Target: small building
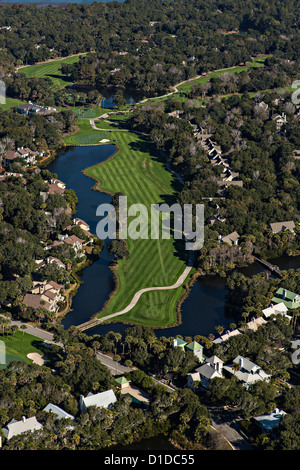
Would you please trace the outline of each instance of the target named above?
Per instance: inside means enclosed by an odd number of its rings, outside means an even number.
[[[130,381],[128,381],[123,375],[122,377],[116,378],[115,381],[119,386],[121,389],[122,390],[129,387]]]
[[[112,406],[117,400],[117,399],[112,389],[109,390],[95,394],[89,393],[86,398],[82,395],[80,395],[79,404],[79,408],[82,413],[85,413],[88,407],[92,406],[101,407],[108,409],[110,409]]]
[[[3,433],[7,440],[9,440],[14,437],[27,432],[32,432],[40,430],[44,427],[39,423],[35,417],[26,418],[24,415],[20,421],[13,419],[6,425],[6,426],[2,428]]]

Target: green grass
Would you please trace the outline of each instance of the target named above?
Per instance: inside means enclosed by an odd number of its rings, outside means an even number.
[[[92,129],[89,120],[83,119],[79,119],[77,124],[80,129],[76,134],[67,136],[65,140],[66,145],[74,146],[87,145],[95,145],[99,144],[99,141],[107,137],[105,133]]]
[[[47,77],[51,78],[52,82],[56,85],[62,88],[72,83],[68,77],[63,75],[60,70],[63,63],[72,64],[79,61],[80,57],[86,55],[85,53],[71,57],[68,57],[49,62],[42,63],[42,64],[25,67],[20,68],[18,72],[23,73],[28,77],[35,77],[42,78]]]
[[[42,350],[38,348],[38,345],[43,343],[43,340],[31,335],[25,333],[23,338],[23,332],[19,331],[15,333],[13,340],[11,335],[9,335],[8,339],[4,336],[0,335],[0,340],[4,341],[6,350],[6,364],[0,364],[0,369],[6,368],[6,365],[13,361],[22,361],[28,363],[32,363],[32,360],[27,357],[27,354],[34,352],[39,353],[43,355]]]
[[[164,161],[155,152],[154,147],[151,143],[131,132],[124,132],[116,131],[107,135],[117,139],[117,144],[120,150],[112,159],[88,169],[85,173],[99,181],[98,189],[113,193],[120,192],[128,197],[128,206],[134,203],[143,203],[149,211],[151,204],[162,203],[164,197],[175,195],[178,182],[171,173],[166,170]],[[131,240],[127,240],[130,257],[119,261],[117,274],[119,279],[119,289],[99,316],[104,316],[121,310],[129,304],[135,292],[146,287],[166,286],[174,284],[186,267],[187,253],[182,249],[180,257],[174,245],[174,239],[168,240]],[[155,291],[142,295],[134,309],[126,314],[114,319],[158,327],[170,326],[176,322],[176,304],[183,293],[183,287],[170,291]],[[129,217],[128,224],[132,221]]]

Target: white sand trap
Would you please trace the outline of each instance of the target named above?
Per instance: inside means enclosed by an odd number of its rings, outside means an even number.
[[[103,139],[98,142],[102,143],[106,143],[111,141],[108,139]]]
[[[28,355],[27,353],[27,357],[33,361],[35,363],[41,366],[43,365],[45,361],[41,355],[42,354],[36,353],[29,353]]]

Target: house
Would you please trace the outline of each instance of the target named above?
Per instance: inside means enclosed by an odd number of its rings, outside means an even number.
[[[276,292],[274,296],[271,300],[272,303],[274,303],[278,304],[282,302],[283,302],[285,306],[289,309],[293,309],[298,308],[300,307],[300,295],[283,288],[279,288]]]
[[[176,337],[173,341],[172,346],[175,347],[179,347],[183,349],[184,351],[184,348],[187,343],[188,342],[186,342],[180,338],[178,337]]]
[[[281,420],[286,413],[283,411],[281,411],[277,407],[273,412],[267,415],[263,415],[255,417],[253,419],[258,426],[260,427],[263,432],[267,433],[271,432],[274,428],[279,426]]]
[[[54,178],[50,180],[50,184],[55,185],[63,189],[66,189],[66,184],[63,182],[55,178]]]
[[[222,241],[224,243],[228,243],[228,244],[233,246],[234,245],[238,245],[238,241],[240,237],[240,235],[235,231],[225,236],[220,236],[220,241]]]
[[[119,386],[121,389],[122,390],[129,387],[130,381],[128,381],[123,375],[122,377],[116,378],[115,381]]]
[[[80,249],[81,251],[82,249],[84,241],[84,240],[81,239],[74,235],[72,235],[63,240],[64,242],[65,243],[72,246],[75,251],[76,255]]]
[[[221,344],[226,341],[230,338],[237,335],[241,334],[241,332],[237,329],[236,329],[232,331],[227,330],[225,334],[222,335],[214,340],[213,341],[214,344]]]
[[[274,115],[272,118],[272,120],[276,122],[276,130],[279,131],[280,131],[281,127],[287,122],[286,116],[283,112],[282,115]]]
[[[265,373],[263,369],[248,359],[243,357],[239,355],[234,360],[232,365],[226,366],[222,368],[230,374],[235,376],[242,384],[247,390],[255,383],[259,381],[264,381],[269,382],[271,377],[270,375]],[[238,364],[239,368],[235,368],[234,364]]]
[[[55,414],[57,417],[57,419],[70,419],[75,420],[74,416],[68,413],[56,405],[50,403],[42,410],[46,412]]]
[[[90,229],[90,227],[86,222],[79,218],[75,218],[73,221],[73,224],[79,226],[82,230],[89,231]]]
[[[101,407],[108,409],[117,401],[117,399],[112,389],[109,390],[95,394],[89,393],[86,398],[82,395],[80,395],[79,404],[79,408],[82,413],[85,413],[88,407],[92,406]]]
[[[64,194],[65,191],[66,190],[57,184],[49,183],[49,182],[47,183],[49,188],[48,190],[49,194]]]
[[[282,315],[283,318],[288,318],[290,321],[292,317],[288,315],[287,316],[288,309],[286,305],[282,302],[279,303],[274,305],[272,305],[267,308],[262,310],[263,314],[265,318],[269,318],[272,315]]]
[[[203,362],[204,358],[203,357],[203,346],[198,343],[199,342],[194,341],[191,343],[189,343],[185,345],[185,350],[188,351],[192,351],[197,358],[198,358],[200,362]]]
[[[222,371],[224,362],[216,356],[211,356],[210,358],[206,359],[205,363],[196,369],[193,374],[188,374],[187,385],[188,387],[193,389],[194,383],[196,381],[200,383],[202,387],[206,388],[210,382],[214,378],[223,378]]]
[[[34,280],[32,289],[27,293],[23,299],[23,303],[29,307],[34,309],[43,308],[52,312],[56,313],[59,309],[58,302],[63,301],[64,297],[62,296],[60,292],[63,286],[52,281],[46,281],[40,282]]]
[[[259,327],[266,324],[267,322],[263,317],[259,317],[257,318],[253,318],[249,323],[248,321],[246,325],[248,329],[250,329],[255,332],[256,331],[257,331]]]
[[[57,112],[57,109],[52,107],[44,106],[32,103],[30,100],[29,102],[23,105],[19,105],[16,109],[17,113],[29,116],[36,115],[36,114],[45,115],[53,113],[53,112]]]
[[[24,415],[20,421],[13,419],[6,425],[6,426],[2,428],[3,433],[7,440],[9,440],[14,437],[18,435],[22,434],[26,432],[32,432],[37,431],[42,429],[44,427],[37,421],[36,417],[34,417],[26,418]]]
[[[36,158],[37,152],[33,151],[32,150],[28,148],[21,147],[16,150],[18,151],[11,150],[7,150],[5,154],[4,155],[4,166],[7,167],[17,159],[21,159],[27,164],[32,164],[36,162]]]
[[[288,230],[293,233],[294,233],[295,228],[295,224],[294,221],[287,221],[283,222],[279,222],[271,223],[270,226],[271,229],[274,234],[278,233],[282,231]]]
[[[47,259],[47,263],[49,264],[53,264],[58,266],[59,267],[63,269],[66,269],[66,266],[62,261],[55,257],[51,256],[50,255]]]

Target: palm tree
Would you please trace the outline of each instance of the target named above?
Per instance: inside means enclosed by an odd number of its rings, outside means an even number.
[[[12,325],[11,329],[12,335],[12,340],[14,340],[14,336],[17,331],[19,331],[19,327],[16,325]]]
[[[21,339],[24,339],[24,335],[25,331],[27,328],[28,327],[24,324],[22,324],[21,323],[20,328],[23,332],[23,338]]]
[[[240,370],[240,364],[236,363],[233,363],[232,365],[232,369],[234,372],[234,376],[236,372]]]

